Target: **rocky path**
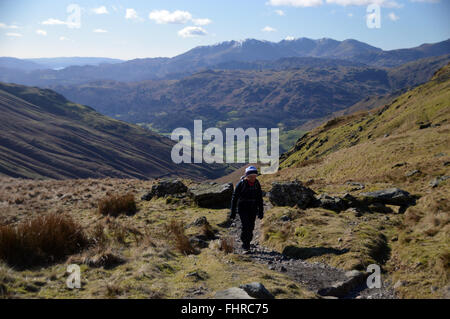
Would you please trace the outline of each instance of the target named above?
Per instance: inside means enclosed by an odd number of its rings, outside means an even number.
[[[322,263],[310,263],[302,260],[292,259],[287,257],[260,244],[261,230],[261,222],[257,219],[255,230],[255,236],[252,242],[251,252],[247,253],[241,248],[240,231],[241,227],[239,217],[237,217],[235,221],[231,226],[229,231],[235,242],[235,252],[244,255],[258,263],[265,264],[271,269],[285,274],[290,277],[293,281],[301,284],[310,290],[316,292],[324,297],[329,297],[367,299],[394,299],[395,295],[388,282],[383,282],[381,289],[369,289],[366,284],[366,278],[364,274],[356,271],[347,272]]]

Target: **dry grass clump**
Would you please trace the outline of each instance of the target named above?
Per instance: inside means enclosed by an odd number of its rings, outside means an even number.
[[[176,248],[180,253],[188,255],[197,253],[191,244],[188,237],[185,234],[185,229],[183,223],[175,220],[171,220],[169,224],[166,227],[167,236],[173,241]]]
[[[225,236],[227,237],[223,237],[220,241],[220,244],[219,249],[225,253],[225,254],[229,254],[234,252],[234,239],[233,237]]]
[[[85,248],[89,245],[89,241],[83,230],[82,226],[73,221],[73,219],[66,215],[50,214],[37,217],[31,220],[22,222],[16,226],[10,225],[0,227],[0,258],[10,265],[20,268],[25,268],[59,261],[70,255],[78,252]]]
[[[108,196],[100,200],[98,206],[98,212],[103,215],[107,215],[111,216],[116,217],[122,214],[131,215],[135,214],[137,212],[137,208],[134,196],[133,194],[127,194],[122,196],[118,195],[114,195]]]

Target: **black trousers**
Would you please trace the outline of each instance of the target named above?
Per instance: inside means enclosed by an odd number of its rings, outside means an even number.
[[[241,233],[241,239],[244,245],[249,246],[251,241],[253,238],[253,231],[254,231],[257,214],[256,210],[248,209],[250,210],[240,211],[238,212],[241,222],[242,226]]]

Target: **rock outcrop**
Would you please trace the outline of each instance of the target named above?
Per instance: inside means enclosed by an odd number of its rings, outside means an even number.
[[[272,188],[269,194],[269,199],[273,205],[278,206],[290,206],[292,207],[296,205],[300,208],[304,209],[310,207],[316,203],[315,192],[301,183],[297,181],[291,182],[276,182],[272,183]]]
[[[246,291],[240,288],[234,287],[222,291],[216,292],[215,297],[215,299],[256,299],[252,297],[246,292]]]
[[[196,204],[200,207],[205,208],[217,209],[224,208],[229,208],[231,205],[231,200],[233,192],[233,183],[222,184],[212,183],[208,184],[201,184],[189,189],[191,195]]]
[[[274,297],[262,284],[257,282],[253,282],[248,284],[240,285],[240,288],[244,290],[249,295],[254,298],[259,299],[274,299]]]
[[[142,200],[149,201],[154,197],[159,198],[169,196],[177,195],[182,197],[182,196],[187,194],[188,189],[180,180],[176,179],[163,179],[156,184],[152,186],[152,190],[143,196],[142,195]]]

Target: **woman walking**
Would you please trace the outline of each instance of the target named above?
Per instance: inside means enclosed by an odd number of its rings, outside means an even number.
[[[246,169],[245,174],[237,184],[232,197],[230,220],[234,220],[238,212],[242,225],[241,236],[242,244],[243,242],[242,248],[248,252],[250,249],[250,243],[253,237],[253,233],[255,225],[256,217],[263,219],[264,214],[262,190],[259,182],[257,179],[258,172],[256,167],[251,166]]]

